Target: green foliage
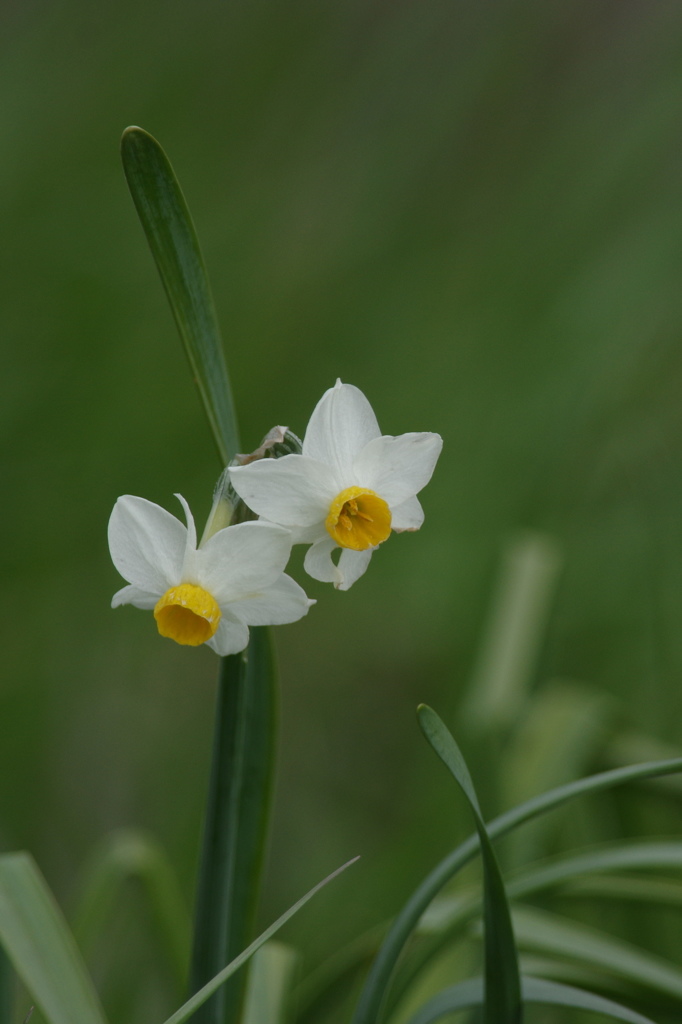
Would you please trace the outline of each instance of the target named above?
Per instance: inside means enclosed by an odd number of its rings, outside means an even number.
[[[138,127],[129,127],[122,137],[121,150],[126,177],[151,250],[157,265],[223,464],[227,464],[239,449],[238,431],[220,333],[201,251],[182,192],[166,155],[154,138]]]
[[[106,1019],[91,981],[67,925],[48,887],[31,857],[25,852],[0,856],[0,940],[16,971],[51,1024],[106,1024]]]
[[[435,712],[425,704],[418,709],[419,724],[428,741],[460,786],[473,812],[481,850],[484,878],[485,995],[484,1004],[484,1024],[520,1024],[522,1017],[521,988],[516,947],[510,912],[503,880],[479,805],[475,790],[465,761],[455,741]]]

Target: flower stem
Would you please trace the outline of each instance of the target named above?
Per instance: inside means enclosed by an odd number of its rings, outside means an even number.
[[[193,994],[245,948],[253,938],[253,928],[267,829],[275,749],[276,685],[274,660],[268,629],[252,627],[250,644],[245,653],[222,659],[210,781],[199,876],[190,987]],[[194,1024],[238,1024],[247,973],[240,971],[195,1013]]]

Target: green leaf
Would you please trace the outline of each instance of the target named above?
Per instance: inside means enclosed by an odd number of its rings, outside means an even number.
[[[223,465],[227,465],[239,448],[239,437],[221,338],[208,279],[196,234],[184,197],[167,156],[157,141],[143,129],[132,126],[123,133],[121,151],[125,174],[137,211],[162,280],[209,422]]]
[[[0,856],[0,940],[14,967],[50,1024],[105,1024],[106,1020],[98,998],[74,940],[49,888],[30,855],[22,852]]]
[[[518,944],[525,949],[556,957],[562,957],[605,970],[656,993],[682,1000],[682,971],[664,959],[577,922],[532,907],[515,908],[514,921]]]
[[[474,816],[481,849],[484,877],[485,993],[484,1016],[486,1024],[515,1024],[521,1020],[522,1010],[518,961],[509,907],[499,866],[482,817],[477,797],[466,763],[456,742],[438,715],[429,706],[421,705],[418,709],[418,720],[426,739],[453,776],[466,796]]]
[[[539,893],[553,888],[569,886],[568,893],[618,899],[633,899],[677,905],[682,904],[682,885],[669,882],[653,882],[649,879],[611,878],[604,873],[626,869],[635,870],[670,868],[679,870],[682,865],[682,843],[657,841],[642,843],[620,843],[575,855],[561,857],[508,880],[506,886],[508,897],[518,898]],[[480,913],[481,899],[478,891],[472,889],[457,895],[434,900],[420,921],[418,931],[423,937],[396,980],[391,996],[391,1005],[398,1003],[420,973],[462,930],[470,920]],[[598,872],[599,878],[588,877]]]
[[[72,921],[73,930],[81,948],[85,949],[106,929],[124,887],[132,879],[138,881],[152,911],[158,934],[166,952],[179,986],[185,986],[191,925],[175,873],[164,852],[154,840],[143,832],[130,829],[121,829],[106,838],[95,853],[87,869],[80,901]]]
[[[251,941],[266,836],[275,750],[276,696],[275,667],[268,629],[254,627],[247,652],[222,659],[209,792],[198,887],[190,991],[197,991]],[[196,1024],[232,1024],[240,1018],[246,980],[245,973],[223,988],[198,1014]]]
[[[284,1024],[294,972],[297,966],[298,954],[296,950],[280,942],[269,941],[253,955],[250,965],[244,1013],[241,1024]]]
[[[174,1013],[164,1024],[182,1024],[198,1009],[230,978],[244,965],[255,952],[259,949],[319,891],[336,877],[359,859],[355,857],[334,871],[314,887],[270,926],[241,953],[219,972]]]
[[[666,841],[654,841],[612,845],[572,856],[565,856],[534,868],[507,883],[509,892],[516,897],[529,895],[561,885],[578,876],[611,871],[673,868],[678,870],[682,869],[682,842]]]
[[[623,901],[634,901],[661,905],[671,908],[682,908],[682,884],[676,882],[616,875],[617,876],[598,876],[581,878],[568,883],[567,893],[572,896]]]
[[[563,1006],[599,1013],[629,1024],[654,1024],[651,1020],[610,1000],[583,990],[551,981],[523,976],[521,980],[523,1001],[543,1004]],[[483,979],[475,978],[459,984],[443,991],[429,1001],[410,1019],[409,1024],[430,1024],[451,1013],[481,1005],[483,1001]]]
[[[473,835],[440,862],[418,887],[399,913],[387,935],[369,973],[353,1019],[353,1024],[378,1024],[382,1019],[382,1011],[397,962],[407,942],[425,910],[444,885],[465,865],[474,858],[479,848],[478,837]],[[540,795],[501,815],[488,825],[488,834],[491,839],[507,834],[520,825],[535,818],[576,797],[605,790],[615,786],[682,771],[682,757],[669,760],[626,767],[602,773],[564,785]]]

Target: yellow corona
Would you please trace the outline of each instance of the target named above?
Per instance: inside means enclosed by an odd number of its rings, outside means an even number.
[[[372,490],[359,487],[351,487],[342,491],[332,502],[325,523],[326,530],[335,541],[342,547],[360,551],[377,546],[389,537],[391,530],[391,514],[388,504]]]
[[[162,636],[170,638],[183,645],[199,646],[214,636],[220,622],[221,614],[219,605],[209,592],[196,584],[183,583],[166,591],[154,608],[154,614],[159,632]]]

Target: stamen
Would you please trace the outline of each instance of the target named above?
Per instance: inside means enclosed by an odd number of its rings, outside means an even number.
[[[159,632],[162,636],[170,638],[183,645],[198,646],[211,638],[218,628],[221,616],[220,608],[210,593],[195,584],[184,583],[168,590],[159,601],[154,610],[154,614]]]
[[[381,497],[371,490],[358,487],[344,489],[332,502],[325,524],[327,531],[340,546],[357,550],[364,550],[382,543],[391,533],[391,513],[388,505]]]

